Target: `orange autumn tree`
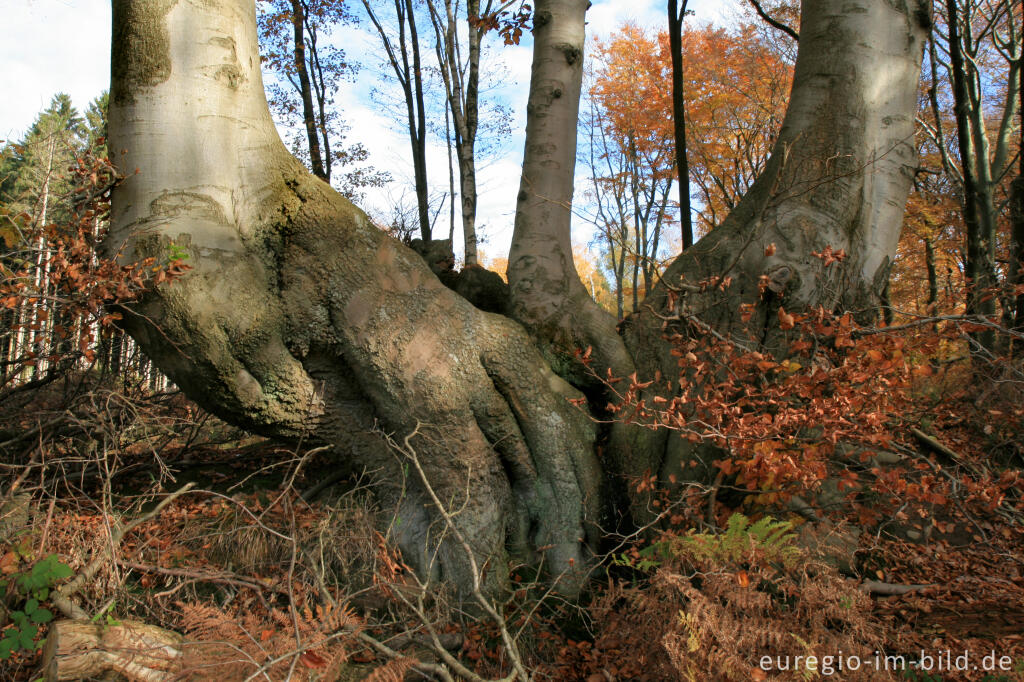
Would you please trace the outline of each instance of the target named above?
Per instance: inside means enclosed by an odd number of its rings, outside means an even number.
[[[937,315],[961,312],[964,294],[962,245],[964,232],[962,217],[956,195],[945,188],[944,177],[932,174],[921,173],[908,200],[899,246],[890,275],[888,296],[890,309],[885,311],[886,321],[892,321],[894,314],[902,312],[918,315]]]
[[[620,319],[626,313],[626,293],[631,297],[629,310],[637,311],[640,299],[649,293],[654,283],[665,229],[672,219],[671,191],[676,174],[671,116],[670,61],[667,42],[634,24],[627,23],[608,41],[595,40],[589,75],[588,102],[583,113],[583,126],[590,143],[582,151],[591,172],[591,184],[587,194],[596,215],[594,220],[608,263],[616,293],[616,311]]]
[[[616,295],[617,315],[625,314],[629,297],[632,311],[654,283],[666,253],[666,230],[678,221],[678,203],[671,198],[676,172],[670,81],[671,61],[668,33],[655,33],[628,22],[606,40],[595,40],[582,124],[589,144],[581,151],[592,178],[587,194]],[[733,208],[763,168],[781,123],[793,75],[790,62],[780,49],[751,24],[728,30],[708,26],[687,30],[682,36],[691,190],[697,212],[697,235],[708,232]]]
[[[700,207],[697,225],[698,232],[703,233],[714,227],[733,209],[761,171],[771,151],[785,111],[792,81],[792,65],[776,43],[768,42],[755,25],[742,25],[733,30],[705,27],[685,31],[682,37],[683,60],[686,82],[688,153],[692,190]],[[661,34],[660,41],[667,45],[667,34]]]

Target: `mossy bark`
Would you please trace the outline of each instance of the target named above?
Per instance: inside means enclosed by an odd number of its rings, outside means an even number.
[[[117,86],[127,94],[111,107],[111,148],[127,150],[115,160],[128,176],[115,194],[109,247],[130,260],[146,254],[166,259],[171,243],[187,251],[192,269],[182,280],[150,292],[125,319],[125,325],[160,367],[195,400],[229,421],[278,438],[333,445],[340,466],[374,474],[382,501],[397,509],[395,529],[406,560],[426,573],[466,588],[473,583],[462,547],[440,537],[449,536],[422,485],[373,432],[375,424],[399,440],[419,427],[420,435],[411,441],[429,481],[472,546],[492,588],[501,584],[506,570],[506,545],[525,555],[545,549],[545,564],[572,592],[587,561],[598,505],[599,466],[592,452],[593,426],[567,399],[580,395],[549,369],[522,328],[507,319],[478,310],[440,283],[417,254],[375,228],[360,210],[303,169],[281,144],[268,114],[260,78],[253,3],[245,0],[208,0],[202,3],[180,2],[163,15],[161,26],[137,21],[120,30],[135,51],[160,50],[171,55],[172,67],[165,80],[135,79]],[[131,57],[116,49],[113,58]]]

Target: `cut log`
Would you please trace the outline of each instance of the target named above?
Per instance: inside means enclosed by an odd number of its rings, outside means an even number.
[[[116,673],[132,682],[169,682],[179,677],[182,661],[182,637],[177,633],[140,622],[122,622],[116,625],[108,625],[87,621],[63,620],[53,623],[49,631],[43,653],[43,668],[47,681],[94,679],[110,672]]]

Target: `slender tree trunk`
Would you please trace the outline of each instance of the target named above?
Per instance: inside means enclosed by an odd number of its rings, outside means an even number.
[[[1011,226],[1012,233],[1010,257],[1011,262],[1010,277],[1011,284],[1014,288],[1015,298],[1014,325],[1017,330],[1024,330],[1024,67],[1018,67],[1019,80],[1018,89],[1019,102],[1018,109],[1020,117],[1018,153],[1018,174],[1011,186]],[[1022,20],[1019,28],[1020,34],[1024,37],[1024,10],[1022,10]]]
[[[1024,329],[1024,168],[1011,185],[1011,208],[1012,234],[1010,255],[1011,261],[1010,280],[1013,287],[1015,308],[1014,317],[1014,326],[1016,330]]]
[[[463,129],[459,134],[458,154],[460,171],[460,184],[462,204],[463,232],[465,247],[465,263],[468,267],[478,263],[476,222],[478,194],[476,178],[475,151],[479,118],[479,75],[483,31],[480,27],[471,25],[470,18],[480,15],[480,0],[467,0],[468,49],[468,71],[465,84],[463,112]],[[449,8],[449,20],[454,27],[455,21],[454,15]],[[455,44],[456,31],[452,31],[452,48]],[[446,6],[450,8],[451,0],[446,0]],[[458,56],[458,50],[453,53]]]
[[[445,108],[445,129],[449,184],[449,221],[450,219],[448,240],[454,245],[454,236],[456,217],[455,201],[456,191],[454,151],[454,140],[452,139],[451,118],[451,109]]]
[[[394,0],[398,30],[397,45],[392,42],[368,0],[363,0],[363,6],[377,31],[388,59],[403,91],[406,107],[406,120],[412,157],[420,234],[420,238],[425,242],[430,242],[432,229],[430,217],[428,175],[426,161],[426,122],[419,42],[413,0]],[[410,46],[412,54],[410,62]]]
[[[613,264],[615,274],[616,288],[617,318],[622,319],[625,317],[624,284],[625,253],[620,248],[620,255],[618,265]],[[615,249],[614,245],[610,248]]]
[[[459,42],[457,27],[456,7],[451,0],[445,0],[443,17],[432,0],[427,1],[435,31],[437,61],[445,86],[447,103],[455,131],[455,144],[458,161],[465,265],[472,266],[478,263],[476,230],[477,196],[475,158],[475,145],[478,128],[479,106],[479,69],[483,29],[469,20],[480,13],[480,0],[469,0],[466,7],[468,29],[467,38],[468,56],[464,65]]]
[[[294,63],[300,86],[300,92],[303,105],[303,120],[307,135],[307,139],[313,173],[319,178],[330,181],[325,170],[321,154],[316,116],[312,99],[312,92],[307,64],[304,31],[305,12],[302,0],[291,0],[294,43]]]
[[[690,202],[689,167],[687,155],[684,85],[684,67],[682,61],[682,30],[687,8],[688,0],[683,0],[680,8],[677,0],[668,0],[668,18],[672,71],[673,126],[675,139],[676,167],[678,171],[678,186],[680,213],[680,225],[683,250],[688,249],[693,243],[693,232]]]
[[[472,146],[468,145],[463,141],[456,146],[456,154],[458,159],[462,223],[465,253],[465,266],[478,265],[478,241],[476,229],[477,194],[475,160],[475,153]]]
[[[937,315],[936,310],[938,302],[938,281],[934,240],[931,235],[927,235],[924,239],[928,288],[928,295],[926,303],[926,312],[930,315]]]
[[[644,277],[645,288],[644,292],[645,298],[650,295],[659,269],[658,262],[658,252],[660,247],[661,233],[667,212],[669,196],[673,182],[669,176],[657,210],[649,249],[650,257],[646,262]],[[652,188],[652,195],[655,188]]]
[[[330,137],[328,133],[328,117],[326,109],[328,98],[323,70],[319,58],[316,31],[309,23],[308,16],[304,16],[305,33],[309,36],[310,46],[308,61],[310,72],[314,75],[311,80],[317,107],[317,127],[323,147],[324,180],[330,184],[332,173],[333,158],[331,150]]]
[[[576,352],[591,349],[597,368],[612,368],[616,373],[629,374],[634,366],[615,330],[615,320],[595,303],[580,280],[573,263],[570,231],[579,102],[581,95],[585,21],[589,0],[538,0],[534,15],[534,43],[523,167],[508,268],[513,317],[525,325],[555,368],[578,385],[589,383],[588,373],[575,360]]]
[[[970,116],[971,105],[959,21],[960,15],[957,0],[946,0],[950,68],[953,86],[954,112],[957,125],[957,136],[961,165],[963,191],[963,216],[966,229],[966,259],[965,276],[968,287],[966,306],[967,314],[990,315],[995,313],[994,264],[989,256],[994,246],[994,234],[989,234],[990,221],[982,221],[984,199],[981,193],[976,173],[979,153],[972,135]],[[980,332],[975,336],[984,347],[991,348],[995,339],[991,332]]]
[[[29,326],[27,341],[28,347],[34,355],[31,373],[32,377],[39,377],[47,364],[45,357],[49,339],[44,322],[40,322],[41,312],[48,308],[46,296],[49,282],[49,248],[45,230],[48,223],[50,199],[50,188],[54,170],[53,166],[56,142],[55,133],[51,133],[48,140],[47,161],[40,201],[40,212],[37,218],[38,236],[36,242],[36,256],[34,277],[35,281],[35,289],[40,297],[30,307],[27,321]]]
[[[887,279],[880,296],[880,309],[883,320],[886,326],[891,326],[894,319],[890,294],[891,279]]]
[[[400,2],[404,2],[404,13],[409,29],[409,43],[412,53],[411,84],[412,89],[410,103],[415,112],[410,112],[410,130],[413,153],[414,170],[420,225],[421,237],[425,243],[430,241],[432,231],[429,210],[429,189],[426,159],[426,141],[427,131],[420,48],[413,0],[396,0],[396,8]],[[403,45],[403,55],[407,48]],[[408,64],[405,65],[408,73]]]

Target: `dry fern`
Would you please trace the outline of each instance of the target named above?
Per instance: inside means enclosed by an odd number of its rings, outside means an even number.
[[[335,609],[324,607],[297,609],[294,614],[274,609],[267,618],[240,609],[230,613],[209,605],[179,603],[182,616],[182,625],[189,642],[186,646],[186,655],[191,667],[187,679],[196,681],[218,679],[225,682],[245,679],[261,669],[273,680],[286,679],[291,669],[293,680],[336,679],[341,667],[348,659],[349,636],[340,633],[359,626],[359,621],[349,609],[342,607]],[[299,656],[302,665],[293,666],[294,656]]]
[[[810,671],[763,671],[758,667],[761,656],[835,656],[840,652],[867,660],[881,645],[881,626],[870,616],[870,599],[828,565],[815,561],[793,544],[789,525],[765,520],[751,524],[744,519],[731,521],[725,533],[694,535],[666,540],[656,555],[659,566],[644,589],[613,584],[590,607],[599,632],[593,649],[605,657],[598,666],[615,670],[618,676],[641,679],[724,680],[803,680]],[[888,679],[885,674],[866,670],[853,679]]]
[[[416,659],[405,657],[394,659],[373,670],[370,675],[365,678],[364,682],[402,682],[406,679],[406,675],[418,662]]]

